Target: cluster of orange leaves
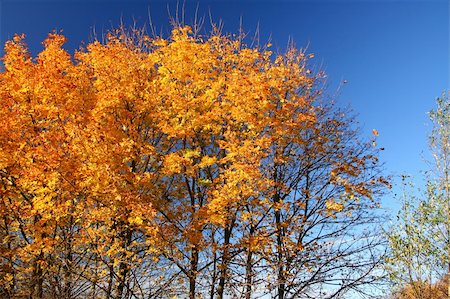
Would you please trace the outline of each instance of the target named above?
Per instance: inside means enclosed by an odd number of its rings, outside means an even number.
[[[216,33],[205,39],[193,35],[189,27],[174,28],[170,39],[142,37],[139,47],[118,33],[108,35],[106,43],[92,42],[72,56],[62,48],[66,38],[59,34],[50,34],[44,43],[44,49],[36,58],[32,58],[22,36],[17,36],[5,45],[4,69],[0,74],[0,149],[0,197],[1,239],[0,250],[3,284],[27,280],[40,269],[47,268],[47,272],[59,271],[70,251],[92,260],[100,256],[115,266],[123,260],[129,263],[140,262],[134,248],[140,247],[152,252],[165,251],[164,246],[183,235],[190,247],[205,247],[201,230],[206,225],[223,226],[234,209],[252,198],[255,205],[271,205],[270,198],[274,183],[264,171],[269,156],[276,156],[275,163],[289,163],[289,155],[278,155],[274,144],[281,148],[288,143],[302,143],[301,131],[315,125],[314,86],[316,79],[306,67],[307,55],[300,51],[292,50],[273,59],[271,51],[245,47],[240,41]],[[339,174],[358,175],[357,160],[355,165],[337,165],[330,175],[338,183],[346,184],[348,193],[370,195],[366,188],[339,181]],[[344,203],[330,202],[326,207],[339,213],[344,207]],[[130,233],[144,236],[131,242]],[[310,92],[298,93],[299,88]]]
[[[393,299],[435,299],[446,298],[448,295],[448,274],[435,283],[431,283],[422,281],[418,281],[404,285],[401,289],[395,292],[392,296]]]

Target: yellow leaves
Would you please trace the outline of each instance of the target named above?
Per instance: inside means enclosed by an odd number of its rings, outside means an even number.
[[[372,133],[375,137],[379,136],[379,132],[375,129],[374,130],[373,128]]]
[[[135,146],[135,141],[129,138],[124,138],[119,144],[123,151],[123,153],[124,153],[128,154],[132,152]],[[124,162],[127,162],[128,158],[126,157],[124,157]]]
[[[152,44],[157,47],[165,47],[167,46],[169,42],[166,40],[162,38],[157,38],[153,40],[152,39]],[[149,55],[151,55],[150,53]]]
[[[274,203],[273,204],[273,209],[276,211],[278,211],[283,208],[283,201],[279,201]]]
[[[192,162],[189,158],[185,157],[178,152],[174,152],[169,154],[164,157],[163,166],[163,173],[167,175],[178,174],[179,174],[186,170],[186,168],[190,166]]]
[[[181,41],[186,40],[187,40],[189,35],[193,33],[192,28],[189,26],[182,26],[184,27],[179,27],[172,29],[172,38],[175,42],[181,40]]]
[[[234,199],[227,196],[224,196],[216,192],[213,198],[209,203],[207,207],[208,211],[207,218],[208,216],[208,222],[219,226],[223,226],[227,223],[226,222],[228,216],[228,212],[227,209],[229,209],[229,200]]]
[[[21,41],[25,38],[25,34],[15,34],[13,38],[14,43],[18,43],[23,42]]]
[[[134,217],[130,217],[129,216],[128,221],[131,225],[135,225],[139,226],[143,224],[143,220],[140,216],[136,216]]]
[[[168,154],[164,157],[163,164],[163,171],[166,175],[175,174],[186,173],[190,174],[196,173],[199,169],[211,166],[217,162],[217,158],[213,156],[207,156],[209,155],[202,156],[199,148],[195,149],[190,149],[182,150]]]
[[[330,215],[334,216],[333,213],[336,212],[340,212],[344,209],[344,205],[343,204],[338,202],[333,199],[330,199],[326,201],[325,205],[327,210],[330,214]]]
[[[208,167],[213,165],[217,162],[217,158],[213,156],[214,157],[208,156],[203,156],[200,162],[197,166],[200,168]]]
[[[270,52],[248,47],[228,36],[216,34],[205,39],[195,36],[190,27],[176,27],[168,39],[140,36],[142,43],[133,43],[122,31],[109,34],[105,43],[95,42],[88,44],[86,50],[77,53],[75,59],[62,49],[65,37],[52,33],[44,43],[45,47],[36,60],[30,58],[21,36],[6,44],[5,72],[1,74],[0,97],[0,116],[7,124],[0,129],[0,168],[11,181],[7,188],[13,201],[1,215],[11,217],[11,241],[21,238],[18,226],[24,224],[24,233],[32,243],[16,256],[29,265],[42,250],[50,257],[44,261],[57,269],[64,269],[58,262],[68,238],[54,238],[55,232],[70,233],[71,246],[88,273],[93,263],[87,256],[94,256],[116,269],[125,261],[132,263],[144,258],[143,265],[155,262],[161,252],[182,264],[186,255],[180,250],[201,250],[210,245],[207,233],[214,232],[218,236],[233,223],[238,244],[230,246],[247,246],[251,250],[268,254],[276,248],[270,243],[276,229],[286,230],[285,239],[293,225],[287,220],[274,225],[270,213],[288,214],[291,210],[306,212],[310,207],[305,191],[296,206],[288,195],[274,203],[273,194],[294,188],[279,178],[289,180],[289,170],[308,169],[325,150],[334,146],[332,137],[323,135],[314,101],[318,94],[313,87],[319,78],[306,68],[306,59],[314,57],[299,51],[291,51],[272,60]],[[326,157],[325,179],[351,194],[370,196],[367,185],[354,183],[364,168],[365,160],[334,161]],[[321,207],[333,215],[344,210],[345,198],[323,202]],[[136,253],[145,251],[152,254],[151,260]],[[110,273],[99,269],[96,280]],[[302,216],[296,215],[291,219],[300,221]],[[54,246],[57,258],[50,251]]]
[[[200,149],[185,149],[184,151],[183,158],[192,160],[190,159],[198,158],[200,155]]]
[[[252,216],[250,212],[243,212],[241,215],[241,217],[242,221],[246,222],[247,220],[251,219],[251,215]]]
[[[18,70],[22,70],[26,67],[30,65],[31,61],[29,53],[27,47],[26,43],[24,42],[25,34],[19,35],[15,34],[12,41],[7,41],[4,48],[5,54],[3,58],[3,62],[6,70],[13,72]]]
[[[251,236],[247,245],[249,250],[252,251],[256,251],[262,248],[264,248],[267,242],[267,238],[264,236]]]
[[[198,180],[198,184],[201,186],[209,186],[212,182],[211,180],[202,178],[199,178]]]
[[[43,43],[46,48],[53,47],[59,48],[60,47],[65,43],[66,43],[67,39],[63,35],[54,33],[50,33],[47,38]]]
[[[11,285],[13,282],[14,276],[10,273],[6,273],[5,275],[4,273],[3,280],[5,281],[7,285]]]

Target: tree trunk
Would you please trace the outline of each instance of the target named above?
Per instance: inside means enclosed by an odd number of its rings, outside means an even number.
[[[216,261],[217,263],[217,258],[216,253],[214,253],[213,262],[213,273],[211,281],[210,298],[210,299],[214,299],[215,292],[216,274],[217,268]]]
[[[64,287],[63,294],[67,299],[71,299],[72,297],[72,274],[73,268],[72,270],[73,262],[72,246],[73,238],[71,232],[71,228],[73,224],[73,219],[72,215],[69,219],[69,223],[67,227],[67,233],[65,243],[66,241],[66,259],[64,267]]]
[[[285,277],[284,270],[283,247],[283,232],[281,214],[280,210],[276,208],[275,213],[276,230],[277,254],[277,291],[278,295],[277,299],[285,299]],[[280,198],[279,194],[274,194],[274,203],[278,204],[280,202]]]
[[[217,276],[217,254],[214,250],[213,259],[213,271],[211,280],[210,299],[214,299],[215,292],[215,288]],[[214,246],[216,245],[215,236],[215,232],[213,229],[212,232],[211,238]]]
[[[245,291],[245,299],[249,299],[251,298],[252,290],[252,280],[253,276],[252,265],[253,252],[251,247],[249,246],[247,254],[246,264]],[[251,225],[249,235],[252,239],[255,229],[253,225]]]
[[[113,286],[114,270],[112,262],[109,266],[109,276],[107,285],[106,296],[107,299],[111,298],[113,288],[112,284]]]
[[[197,248],[195,247],[194,247],[191,252],[190,264],[189,279],[189,298],[191,299],[195,299],[196,297],[196,284],[198,261],[198,257],[199,253]]]
[[[231,225],[225,227],[224,232],[224,241],[223,248],[222,261],[220,267],[220,272],[219,285],[217,290],[218,294],[218,299],[223,299],[225,287],[225,285],[227,277],[227,270],[230,257],[229,256],[229,248],[232,229],[233,224],[229,224]]]
[[[118,282],[116,290],[116,298],[118,298],[119,299],[123,297],[123,292],[125,288],[126,284],[127,275],[129,270],[129,266],[127,262],[124,260],[126,256],[127,255],[123,254],[119,265],[118,278]],[[120,237],[123,241],[123,250],[127,250],[131,242],[132,236],[132,232],[130,229],[126,228],[122,232]]]
[[[40,299],[43,298],[43,271],[41,266],[39,263],[42,257],[42,253],[41,253],[38,258],[35,262],[33,268],[34,268],[33,275],[33,279],[32,281],[33,285],[32,298]]]
[[[247,256],[246,265],[246,271],[245,290],[245,299],[249,299],[251,298],[252,290],[252,275],[253,277],[252,268],[252,251],[249,249]]]

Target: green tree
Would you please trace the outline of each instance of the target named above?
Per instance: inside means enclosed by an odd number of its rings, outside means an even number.
[[[427,174],[426,191],[419,195],[405,177],[403,181],[404,189],[402,197],[402,206],[397,217],[397,222],[389,232],[388,238],[390,243],[391,255],[387,267],[393,282],[397,287],[404,288],[406,284],[411,288],[415,298],[430,298],[430,292],[426,289],[437,280],[450,273],[450,179],[449,175],[450,157],[450,96],[446,94],[437,99],[437,108],[428,113],[433,127],[429,137],[430,150],[433,157],[432,168]],[[447,294],[450,298],[450,285],[448,285]]]

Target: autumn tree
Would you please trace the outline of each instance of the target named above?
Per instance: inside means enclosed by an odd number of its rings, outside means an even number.
[[[381,254],[380,241],[371,229],[378,219],[371,213],[378,207],[377,196],[387,183],[380,174],[376,146],[360,139],[354,118],[325,99],[321,73],[312,72],[308,61],[313,55],[291,48],[284,54],[274,55],[269,47],[248,47],[242,38],[225,35],[216,29],[204,36],[186,26],[175,26],[169,38],[147,36],[144,31],[119,29],[109,33],[104,42],[95,41],[71,55],[63,49],[64,37],[53,32],[44,42],[44,50],[33,59],[21,35],[6,43],[0,82],[0,115],[7,125],[0,127],[0,236],[0,293],[5,297],[62,298],[166,298],[172,296],[195,298],[253,297],[270,293],[277,298],[337,297],[376,281]]]
[[[228,291],[236,297],[252,298],[268,292],[275,298],[306,298],[318,296],[324,298],[343,295],[352,292],[364,292],[367,285],[376,285],[383,275],[379,272],[383,260],[385,243],[376,226],[382,224],[383,216],[371,213],[379,203],[374,199],[387,183],[379,174],[377,151],[370,142],[353,143],[358,134],[353,118],[338,109],[331,103],[322,103],[315,108],[315,122],[291,131],[291,135],[285,134],[272,142],[270,152],[263,165],[265,175],[272,183],[263,205],[247,204],[235,226],[231,236],[233,250],[231,255]],[[314,92],[316,100],[321,96]],[[285,117],[285,112],[278,117]],[[338,169],[337,164],[344,167]]]
[[[376,226],[382,222],[383,216],[371,213],[379,204],[376,198],[387,183],[380,175],[378,164],[377,152],[372,143],[358,140],[358,133],[354,117],[345,115],[348,111],[338,109],[331,103],[323,103],[316,108],[317,122],[309,128],[296,132],[302,140],[291,139],[274,152],[274,160],[271,166],[271,177],[276,183],[272,197],[272,248],[269,252],[268,263],[272,265],[273,276],[277,278],[272,283],[278,298],[307,298],[319,294],[323,298],[339,296],[350,291],[364,290],[365,285],[373,283],[378,279],[375,269],[380,267],[384,252],[383,245],[384,241],[379,237]]]
[[[431,284],[427,281],[423,281],[421,282],[417,281],[412,283],[413,284],[408,284],[404,285],[401,289],[395,291],[389,298],[396,299],[414,299],[419,298],[434,299],[447,298],[448,280],[447,276],[446,276],[436,282]],[[422,294],[417,292],[418,289],[422,290]]]
[[[72,64],[70,56],[60,48],[64,41],[64,37],[57,35],[50,35],[44,43],[45,48],[34,61],[31,57],[21,36],[17,36],[5,45],[4,70],[1,74],[1,116],[5,123],[0,130],[1,146],[1,194],[2,276],[2,293],[10,297],[19,296],[31,296],[41,298],[47,293],[70,297],[83,286],[76,284],[75,266],[81,261],[76,251],[82,247],[79,229],[75,222],[81,220],[82,206],[77,203],[83,198],[81,190],[76,186],[82,162],[71,148],[76,136],[68,131],[72,128],[83,125],[87,120],[87,112],[91,107],[89,91],[82,86],[89,80],[86,74]],[[86,99],[82,102],[78,102],[80,98]]]
[[[142,167],[152,167],[143,158],[152,148],[145,138],[151,128],[146,125],[148,110],[136,112],[139,102],[135,100],[142,91],[137,87],[152,74],[142,64],[148,55],[138,54],[113,38],[105,49],[112,55],[103,59],[96,43],[89,46],[88,52],[79,52],[74,59],[61,48],[66,38],[52,33],[44,43],[45,49],[32,60],[21,35],[6,44],[4,62],[5,70],[1,73],[2,115],[8,125],[3,127],[1,132],[2,180],[2,266],[2,291],[12,297],[19,296],[72,298],[90,294],[102,294],[119,298],[133,294],[135,282],[129,281],[131,268],[136,265],[151,243],[154,226],[145,222],[153,218],[153,211],[147,195],[147,188],[152,188],[152,177]],[[109,73],[113,65],[119,67],[112,77],[103,72]],[[111,58],[119,59],[128,66],[116,64]],[[133,68],[148,77],[132,72]],[[153,109],[151,105],[144,104],[147,109]],[[114,89],[106,91],[114,83]],[[132,106],[125,106],[132,100]]]

